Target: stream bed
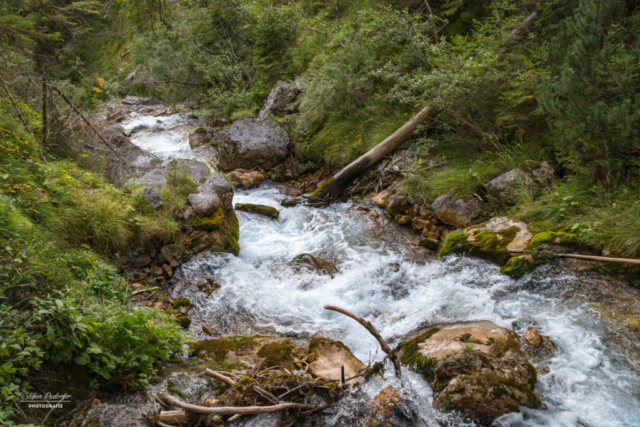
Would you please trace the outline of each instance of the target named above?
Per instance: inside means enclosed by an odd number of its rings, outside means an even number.
[[[204,324],[221,335],[285,334],[294,337],[310,337],[316,333],[344,342],[363,363],[383,359],[378,344],[361,326],[344,316],[322,309],[327,304],[339,306],[370,320],[390,344],[396,345],[408,332],[436,323],[488,320],[521,334],[531,326],[551,339],[558,348],[553,356],[533,363],[540,373],[535,390],[543,402],[539,410],[526,409],[495,420],[503,426],[640,426],[640,295],[621,281],[588,270],[576,261],[542,267],[517,281],[500,274],[498,266],[481,260],[455,256],[440,261],[416,245],[418,236],[390,221],[383,210],[363,210],[352,202],[337,203],[321,210],[302,205],[283,209],[279,203],[285,197],[284,187],[265,183],[260,188],[236,193],[234,203],[266,204],[281,211],[277,221],[239,211],[241,255],[211,254],[191,259],[178,270],[172,282],[172,296],[187,296],[196,306],[190,312],[192,333]],[[354,425],[364,404],[390,382],[402,395],[409,425],[438,426],[436,419],[451,421],[450,425],[466,425],[459,419],[433,410],[430,386],[418,375],[407,370],[403,384],[394,379],[369,381],[362,390],[352,392],[337,406],[323,412],[323,425]],[[167,159],[190,157],[187,125],[173,131],[168,117],[158,124],[153,116],[143,118],[153,130],[131,139],[134,143]],[[304,271],[295,271],[285,264],[304,252],[334,262],[339,270],[335,277]],[[211,277],[222,287],[210,296],[193,289],[192,284]],[[259,416],[243,425],[269,426],[274,421],[272,416]],[[135,127],[136,119],[125,125]]]

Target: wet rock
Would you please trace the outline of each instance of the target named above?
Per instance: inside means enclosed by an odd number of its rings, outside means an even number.
[[[414,217],[412,221],[412,227],[413,229],[418,231],[423,230],[423,229],[431,224],[431,221],[428,219],[418,217]]]
[[[538,168],[532,171],[533,178],[540,186],[545,187],[549,187],[553,184],[555,177],[555,172],[552,166],[545,160],[543,160]]]
[[[432,205],[435,215],[445,224],[454,226],[457,228],[464,228],[477,223],[481,221],[481,214],[480,205],[477,200],[472,198],[466,199],[455,199],[446,194],[436,199]]]
[[[111,404],[105,403],[97,406],[84,421],[83,425],[102,427],[119,427],[123,426],[134,427],[147,427],[148,425],[145,421],[144,413],[151,413],[154,409],[153,404],[131,404],[127,405],[121,404]]]
[[[543,343],[543,339],[541,335],[535,330],[533,329],[529,329],[523,334],[523,338],[531,345],[537,348],[541,347]]]
[[[208,216],[200,217],[191,220],[192,227],[196,230],[205,231],[192,239],[189,243],[190,250],[194,253],[200,253],[207,249],[216,252],[228,252],[239,256],[240,248],[238,241],[239,237],[239,225],[237,217],[234,210],[225,210],[221,207]]]
[[[191,321],[187,315],[179,315],[176,319],[176,323],[186,330],[190,327],[191,323]]]
[[[201,375],[194,375],[187,372],[172,372],[167,380],[167,391],[171,394],[178,397],[187,402],[199,402],[202,396],[206,394],[210,389],[211,385],[209,380]]]
[[[200,216],[207,216],[219,209],[225,209],[229,210],[232,208],[233,190],[231,186],[226,180],[222,174],[213,174],[191,194],[187,198],[196,213]]]
[[[288,199],[283,199],[281,202],[281,206],[286,207],[294,207],[301,203],[301,198],[286,198]]]
[[[302,88],[298,80],[294,83],[278,82],[272,89],[262,109],[259,114],[259,119],[262,120],[267,119],[270,113],[276,116],[281,117],[288,113],[293,112],[292,104],[298,97],[302,91]]]
[[[412,223],[412,217],[408,215],[401,215],[396,217],[396,220],[399,225],[407,225]]]
[[[444,256],[454,253],[463,253],[488,260],[503,266],[511,259],[511,250],[520,250],[525,249],[533,236],[525,223],[512,220],[507,217],[494,218],[487,222],[461,230],[458,230],[448,234],[439,255]]]
[[[234,208],[236,210],[263,215],[275,220],[279,219],[279,211],[272,207],[263,205],[249,204],[247,203],[243,204],[237,203]]]
[[[244,188],[248,189],[258,187],[261,183],[265,181],[266,177],[263,173],[256,171],[247,171],[240,169],[232,172],[227,175],[232,184],[236,187]]]
[[[142,195],[146,205],[152,210],[158,209],[164,205],[164,200],[156,189],[152,187],[145,187],[142,191]]]
[[[433,251],[437,251],[439,247],[439,242],[435,240],[428,238],[424,238],[419,241],[419,246],[420,246]]]
[[[165,275],[169,277],[170,279],[173,275],[173,269],[170,265],[166,264],[165,263],[162,267],[163,272],[164,270]]]
[[[397,405],[402,399],[399,393],[390,385],[383,389],[372,399],[371,406],[371,411],[374,416],[379,418],[387,416],[390,413],[395,409]]]
[[[196,148],[203,145],[209,145],[213,142],[215,138],[215,134],[216,130],[211,127],[203,127],[196,129],[196,131],[189,136],[189,144],[192,149]]]
[[[334,277],[338,271],[335,265],[329,261],[324,260],[320,258],[317,258],[309,254],[302,254],[295,257],[288,265],[295,267],[300,267],[304,268]]]
[[[408,195],[400,194],[394,194],[387,199],[386,203],[385,208],[390,215],[394,218],[399,215],[406,215],[411,212],[413,204]]]
[[[377,206],[384,208],[386,206],[387,200],[393,193],[389,190],[383,190],[383,191],[379,193],[372,198],[372,203]]]
[[[514,203],[518,192],[525,189],[537,196],[540,192],[540,186],[532,178],[530,174],[519,169],[514,169],[499,176],[485,184],[484,185],[489,194],[504,203]]]
[[[211,339],[199,341],[190,345],[193,351],[192,356],[208,360],[208,361],[220,364],[224,364],[226,370],[232,367],[236,369],[245,369],[254,366],[258,359],[262,357],[266,358],[265,364],[273,363],[266,367],[282,364],[287,365],[293,365],[293,356],[291,353],[295,346],[288,339],[275,336],[259,336],[255,337],[242,337]]]
[[[349,378],[359,374],[367,366],[357,359],[343,343],[326,338],[318,337],[313,337],[309,345],[309,351],[314,355],[308,371],[312,376],[321,378],[327,380],[341,380],[341,369],[344,365],[345,377]]]
[[[217,140],[219,166],[222,170],[231,171],[240,168],[250,169],[258,167],[269,169],[286,159],[293,147],[292,141],[287,133],[276,123],[271,120],[241,119],[234,122],[227,134],[220,132],[216,135]]]
[[[533,390],[536,382],[536,370],[527,360],[520,346],[520,337],[514,332],[498,326],[488,321],[475,322],[434,327],[401,344],[399,354],[402,362],[412,367],[422,374],[435,391],[434,407],[442,411],[459,411],[483,425],[489,424],[496,418],[507,413],[518,411],[520,406],[536,408],[541,404]]]
[[[120,102],[124,105],[135,106],[145,106],[154,104],[154,102],[149,98],[140,97],[134,96],[128,96]]]

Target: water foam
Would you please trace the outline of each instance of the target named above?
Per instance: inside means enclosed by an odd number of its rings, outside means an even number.
[[[322,309],[325,304],[337,305],[371,320],[385,338],[396,344],[407,332],[431,323],[488,319],[501,326],[522,332],[532,325],[559,346],[554,356],[535,367],[549,367],[549,373],[540,376],[536,389],[543,403],[539,410],[527,410],[502,417],[499,421],[506,426],[640,426],[640,368],[623,351],[609,343],[610,338],[625,332],[611,326],[586,301],[588,294],[576,295],[576,289],[590,288],[589,279],[578,278],[548,267],[516,281],[500,274],[497,266],[480,260],[453,257],[440,261],[415,256],[415,236],[408,231],[388,226],[387,220],[355,209],[352,203],[337,204],[323,210],[300,206],[284,210],[278,203],[284,196],[273,186],[236,194],[235,201],[270,205],[281,210],[280,220],[276,221],[239,211],[241,252],[239,257],[216,254],[196,258],[184,265],[174,281],[177,292],[182,292],[181,284],[211,276],[223,287],[210,297],[194,292],[196,309],[189,314],[228,335],[268,331],[311,335],[318,332],[346,343],[360,359],[367,362],[374,354],[381,358],[376,341],[350,318]],[[309,253],[336,263],[339,271],[334,278],[311,272],[297,272],[285,264],[300,253]],[[424,404],[426,383],[411,375],[412,380],[402,389],[415,400],[416,408]],[[429,424],[435,419],[433,413],[423,408],[420,416]],[[632,333],[627,338],[634,351],[639,351],[636,337]],[[428,393],[426,399],[430,405],[433,397]]]

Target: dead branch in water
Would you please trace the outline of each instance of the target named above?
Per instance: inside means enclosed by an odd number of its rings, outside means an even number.
[[[173,411],[161,411],[158,417],[158,421],[163,422],[183,424],[186,423],[186,414],[184,410],[175,410]]]
[[[401,366],[396,354],[388,345],[371,323],[363,318],[341,308],[328,305],[324,309],[335,311],[345,315],[355,320],[368,330],[379,343],[382,349],[393,363],[396,375],[398,379],[402,379]]]
[[[509,250],[510,253],[523,254],[542,254],[549,257],[558,258],[569,258],[585,260],[589,261],[610,263],[619,264],[625,264],[640,265],[640,260],[636,259],[614,258],[605,257],[601,256],[595,256],[576,254],[572,254],[558,253],[547,251],[540,251],[518,250]]]

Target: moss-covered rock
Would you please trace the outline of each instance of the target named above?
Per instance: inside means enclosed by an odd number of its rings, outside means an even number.
[[[238,242],[239,236],[239,223],[234,210],[230,210],[218,209],[212,214],[206,217],[195,218],[191,222],[192,227],[197,230],[201,230],[207,233],[194,240],[190,241],[191,248],[205,247],[214,252],[228,252],[239,256],[240,246]]]
[[[548,262],[550,260],[542,253],[535,253],[533,254],[529,254],[521,255],[510,258],[508,262],[500,269],[501,273],[513,278],[518,279],[539,266]]]
[[[234,337],[230,338],[225,338],[205,340],[198,341],[189,345],[192,351],[191,355],[217,362],[227,362],[227,355],[232,352],[236,355],[240,355],[250,353],[259,347],[260,343],[253,337]]]
[[[195,306],[186,298],[182,297],[177,300],[176,300],[172,306],[175,309],[179,309],[185,306],[188,310],[189,309]]]
[[[454,231],[447,236],[440,252],[441,257],[451,254],[466,254],[494,262],[502,266],[506,264],[511,257],[510,250],[523,250],[533,237],[525,223],[515,221],[505,217],[494,218],[487,222],[461,230]]]
[[[188,329],[191,324],[191,321],[188,316],[184,315],[183,315],[176,317],[176,323],[182,327],[184,329]]]
[[[310,254],[301,254],[297,256],[291,261],[287,264],[295,268],[302,268],[310,270],[316,271],[322,274],[327,274],[334,277],[338,270],[336,266],[332,262],[319,258],[317,258]]]
[[[292,365],[293,361],[292,351],[295,345],[287,341],[285,342],[275,342],[266,344],[259,349],[258,356],[266,359],[264,363],[265,368],[278,365],[281,366],[288,366]]]
[[[575,235],[567,233],[561,232],[546,231],[535,234],[529,242],[527,246],[527,250],[538,250],[544,245],[549,245],[571,247],[575,247],[577,243]]]
[[[249,204],[248,203],[244,204],[239,203],[235,205],[235,210],[238,210],[246,212],[258,214],[269,217],[269,218],[277,220],[279,217],[279,211],[272,207],[263,205]]]
[[[424,238],[419,241],[419,246],[424,247],[428,249],[433,251],[437,251],[440,243],[432,239],[426,238]]]

